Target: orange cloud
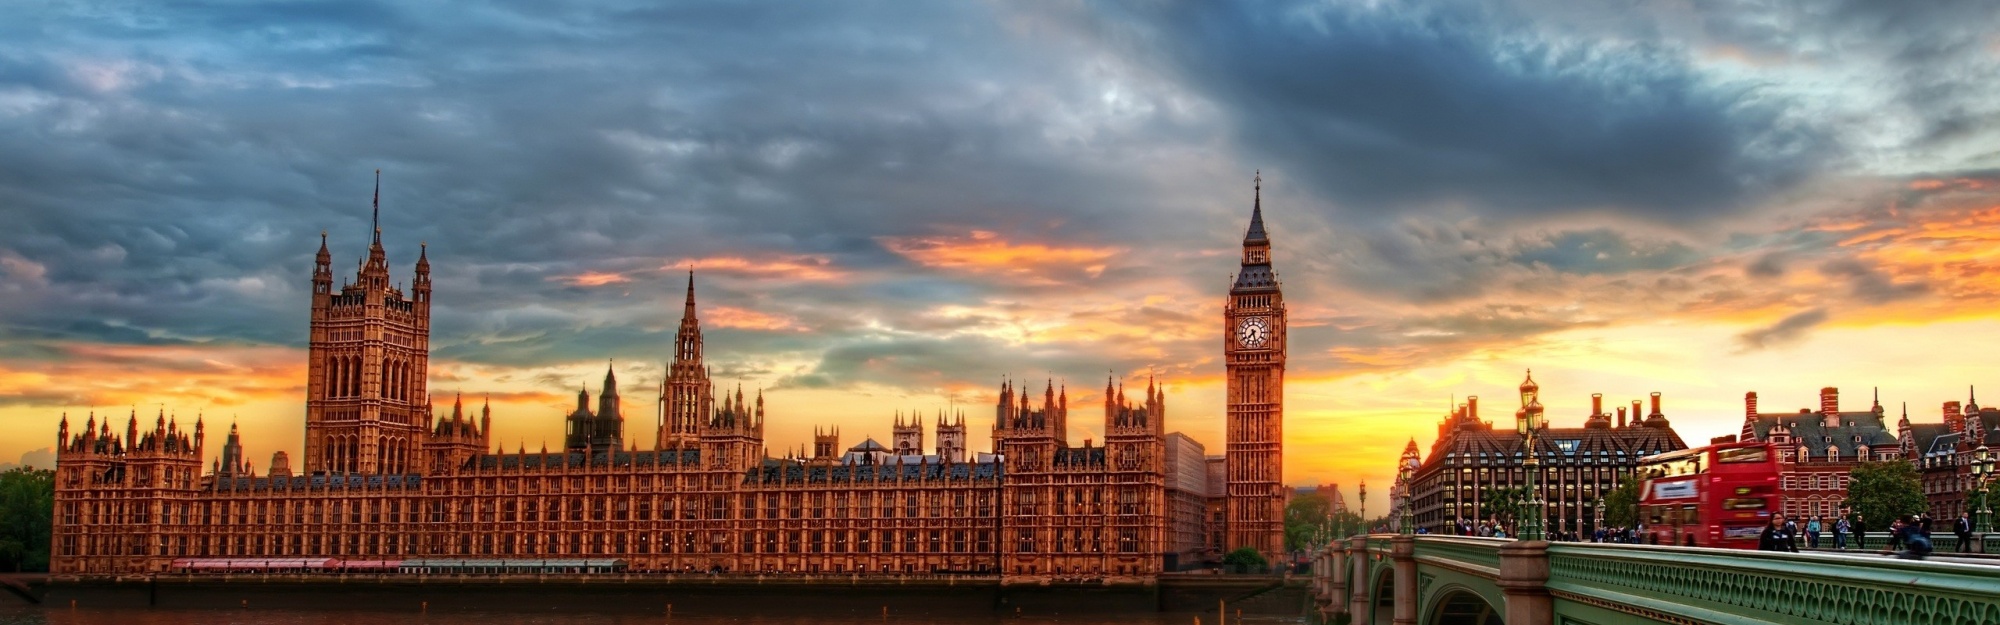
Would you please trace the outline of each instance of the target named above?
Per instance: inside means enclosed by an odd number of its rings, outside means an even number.
[[[788,330],[804,332],[810,329],[799,325],[790,317],[765,313],[747,309],[725,306],[711,306],[704,309],[700,315],[704,324],[716,327],[762,330]]]
[[[1988,189],[1992,185],[1991,181],[1973,178],[1955,178],[1951,179],[1921,179],[1910,182],[1907,187],[1912,190],[1927,191],[1946,189],[1975,191]]]
[[[587,271],[580,274],[569,276],[553,276],[549,280],[565,282],[575,286],[583,286],[590,287],[629,282],[631,278],[622,274],[605,272]]]
[[[1009,242],[992,231],[974,230],[969,235],[895,238],[887,237],[877,239],[893,252],[927,267],[963,270],[975,273],[1011,275],[1033,275],[1053,267],[1080,267],[1092,277],[1101,273],[1107,260],[1123,251],[1122,248],[1104,247],[1062,246],[1031,242],[1023,243]]]
[[[844,279],[848,273],[834,266],[828,257],[813,255],[791,255],[760,259],[730,256],[680,260],[661,267],[661,271],[677,271],[684,270],[691,266],[698,270],[711,270],[806,281],[828,281]]]
[[[306,356],[302,350],[279,347],[221,346],[161,346],[60,343],[50,345],[62,358],[44,361],[0,361],[0,399],[19,405],[37,405],[49,408],[101,406],[171,405],[188,406],[231,406],[302,394],[306,375]]]

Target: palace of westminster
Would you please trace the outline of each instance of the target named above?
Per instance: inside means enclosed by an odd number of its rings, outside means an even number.
[[[1226,454],[1206,457],[1194,440],[1165,428],[1165,391],[1151,383],[1136,401],[1109,380],[1103,392],[1104,441],[1074,445],[1067,436],[1070,413],[1066,388],[1008,382],[999,387],[990,453],[968,453],[964,415],[936,417],[933,449],[926,453],[923,418],[898,416],[889,446],[870,440],[843,449],[837,428],[816,431],[811,453],[773,457],[764,442],[765,397],[719,388],[709,377],[692,276],[655,416],[658,429],[648,442],[627,432],[635,411],[608,371],[593,407],[588,391],[579,392],[560,451],[496,450],[488,408],[473,414],[458,400],[441,416],[427,387],[433,287],[427,250],[420,252],[409,293],[392,283],[378,226],[356,277],[337,286],[324,234],[313,271],[303,464],[297,471],[280,451],[261,475],[252,468],[233,425],[214,463],[206,463],[204,423],[185,428],[162,414],[144,432],[135,413],[120,432],[93,414],[74,432],[66,415],[60,423],[51,573],[61,576],[113,576],[181,571],[197,560],[344,561],[354,566],[419,558],[493,559],[616,558],[630,572],[893,574],[934,573],[997,574],[1008,580],[1148,578],[1197,558],[1248,546],[1274,558],[1283,550],[1281,462],[1286,309],[1271,259],[1258,193],[1222,318],[1227,381]]]

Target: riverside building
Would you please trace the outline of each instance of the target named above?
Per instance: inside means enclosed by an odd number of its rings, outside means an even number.
[[[936,416],[933,453],[925,453],[923,418],[898,415],[891,446],[870,439],[844,448],[837,427],[819,430],[810,452],[773,457],[765,444],[766,400],[762,393],[721,388],[709,378],[692,274],[649,442],[626,431],[636,414],[611,372],[566,415],[562,449],[496,449],[488,407],[472,412],[459,397],[440,415],[427,386],[432,286],[427,251],[420,252],[409,293],[392,282],[378,226],[357,275],[337,288],[324,233],[312,276],[304,459],[296,473],[282,451],[257,475],[233,425],[218,457],[204,470],[206,425],[199,416],[190,429],[162,412],[144,432],[135,412],[117,433],[109,419],[90,415],[74,433],[66,415],[59,426],[52,573],[59,576],[119,576],[202,568],[412,570],[403,562],[556,560],[617,563],[591,571],[888,574],[976,573],[1029,582],[1054,578],[1150,578],[1221,530],[1193,524],[1209,517],[1203,450],[1180,438],[1169,455],[1164,388],[1149,382],[1144,399],[1128,400],[1121,385],[1106,380],[1103,441],[1070,442],[1068,392],[1056,384],[1003,383],[996,403],[992,453],[968,454],[963,414]],[[1246,243],[1245,274],[1231,291],[1230,322],[1240,329],[1231,342],[1230,449],[1253,457],[1229,467],[1228,506],[1255,531],[1230,546],[1267,547],[1276,523],[1278,444],[1284,324],[1258,208]]]

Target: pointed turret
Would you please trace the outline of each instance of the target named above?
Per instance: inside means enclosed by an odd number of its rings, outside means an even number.
[[[416,264],[415,275],[412,285],[415,301],[421,306],[428,307],[430,301],[432,289],[431,276],[431,267],[427,257],[427,242],[420,242],[420,255]]]
[[[1231,290],[1232,294],[1275,290],[1278,286],[1276,274],[1272,267],[1270,253],[1271,245],[1267,235],[1261,211],[1261,171],[1254,180],[1253,210],[1249,226],[1244,237],[1240,271],[1236,276]]]
[[[703,339],[696,308],[693,271],[690,267],[682,317],[675,341],[674,353],[658,394],[660,405],[657,413],[662,420],[657,435],[656,448],[665,448],[693,443],[699,435],[699,429],[713,420],[714,399],[710,372],[703,362]]]
[[[371,289],[388,289],[390,280],[385,253],[382,244],[379,220],[380,172],[379,168],[376,172],[376,179],[371,222],[372,234],[368,254],[357,276],[357,283]]]
[[[601,419],[622,419],[619,409],[620,398],[618,393],[615,372],[612,365],[608,364],[603,386],[600,396],[597,417]]]
[[[1253,214],[1243,242],[1247,246],[1253,243],[1269,243],[1261,212],[1261,171],[1258,171],[1253,180]]]

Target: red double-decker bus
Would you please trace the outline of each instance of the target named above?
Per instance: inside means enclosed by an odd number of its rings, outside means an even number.
[[[1640,510],[1648,541],[1654,544],[1756,549],[1763,527],[1781,507],[1777,457],[1769,443],[1752,441],[1723,443],[1662,454],[1641,460],[1636,476],[1641,477]]]

